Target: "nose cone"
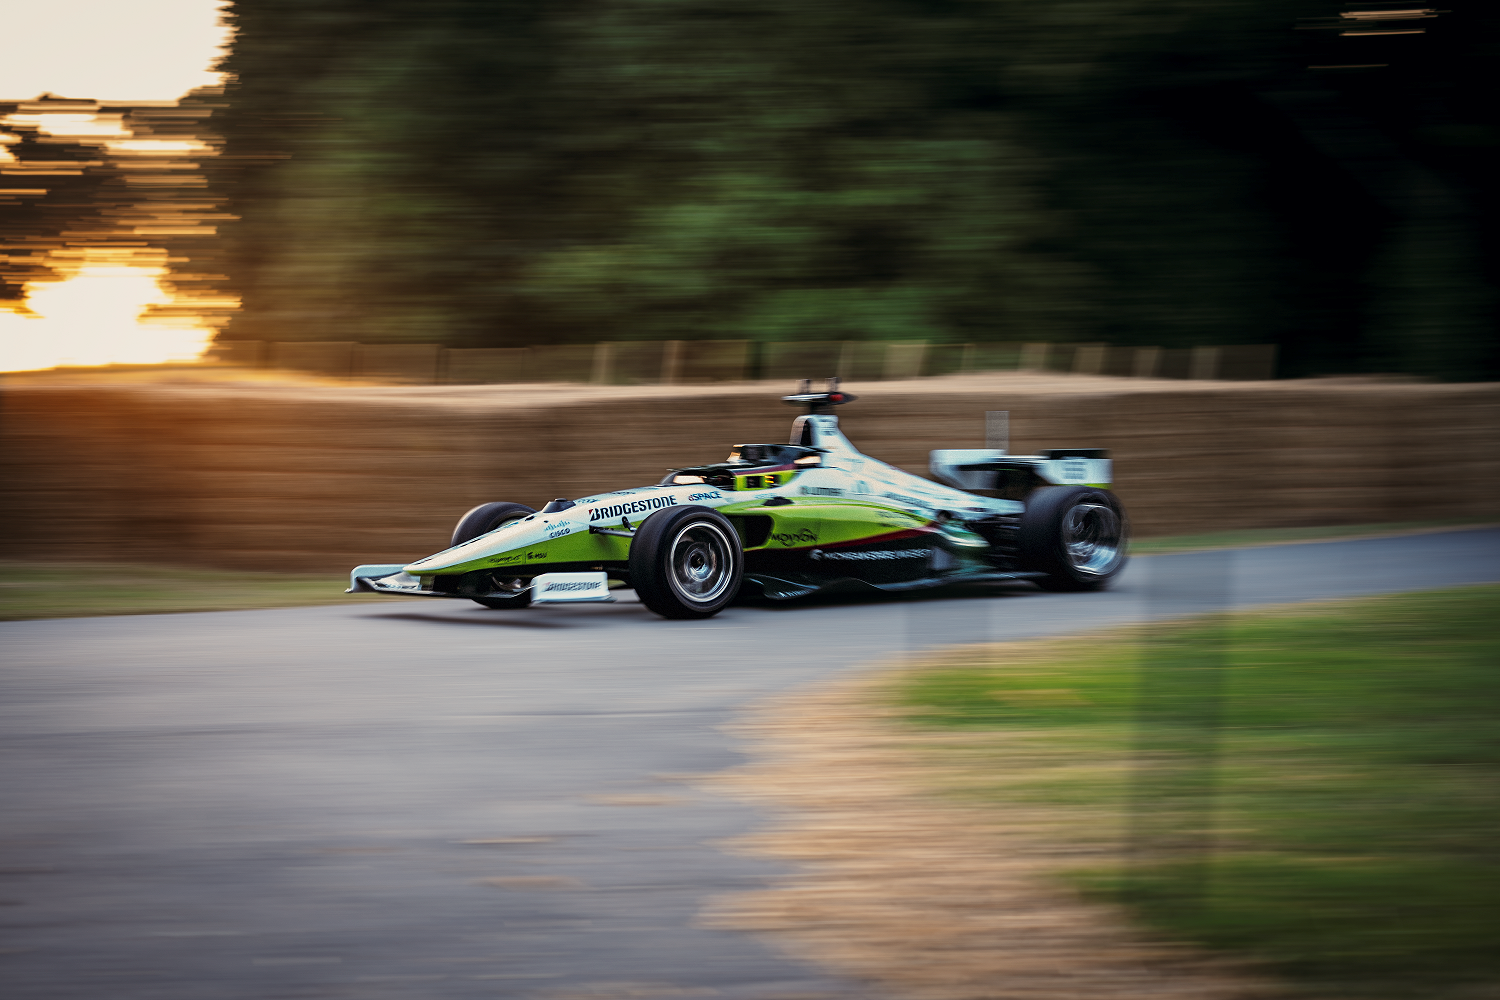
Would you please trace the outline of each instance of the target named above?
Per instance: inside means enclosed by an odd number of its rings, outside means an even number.
[[[513,522],[470,541],[424,558],[405,567],[405,572],[415,575],[468,571],[502,565],[498,559],[513,551],[536,543],[544,537],[547,522],[533,515],[520,521]]]

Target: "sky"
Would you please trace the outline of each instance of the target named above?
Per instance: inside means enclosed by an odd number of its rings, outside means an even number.
[[[65,98],[141,103],[175,101],[192,89],[222,83],[221,75],[210,70],[230,38],[219,20],[223,0],[4,0],[5,37],[0,42],[0,101],[30,100],[46,93]],[[76,273],[66,281],[28,285],[28,314],[0,309],[0,371],[114,363],[148,363],[192,360],[201,355],[215,331],[210,327],[181,322],[142,322],[139,314],[149,306],[170,301],[156,280],[166,272],[147,254],[143,260],[104,256],[75,261]],[[130,141],[111,120],[84,121],[75,116],[56,116],[55,126],[40,122],[43,131],[72,136],[97,132],[99,140]],[[9,155],[0,145],[0,172]]]
[[[220,75],[209,70],[227,39],[227,30],[219,23],[221,0],[4,0],[5,43],[0,43],[0,100],[28,100],[47,92],[66,98],[133,101],[174,101],[193,88],[219,83]]]

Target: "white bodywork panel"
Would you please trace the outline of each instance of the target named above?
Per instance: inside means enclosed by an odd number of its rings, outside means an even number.
[[[1044,455],[1010,455],[999,449],[950,449],[930,451],[929,471],[937,480],[964,490],[991,489],[995,474],[989,470],[964,470],[961,466],[1003,461],[1008,464],[1031,466],[1042,479],[1053,484],[1107,486],[1112,482],[1112,461],[1104,458],[1069,457],[1051,458]]]
[[[610,602],[614,600],[609,594],[607,573],[602,572],[557,572],[538,575],[532,582],[532,604],[586,602]]]
[[[1001,449],[949,449],[930,451],[929,472],[938,480],[964,490],[982,489],[989,488],[994,474],[986,470],[964,471],[959,466],[995,461],[1005,456],[1005,451]]]

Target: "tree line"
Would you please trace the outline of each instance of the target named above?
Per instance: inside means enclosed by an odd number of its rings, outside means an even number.
[[[272,340],[436,341],[459,348],[636,339],[1091,341],[1158,346],[1278,342],[1286,375],[1398,371],[1449,378],[1496,377],[1497,250],[1495,66],[1496,13],[1474,0],[1432,16],[1393,3],[1343,7],[1320,0],[1056,0],[483,0],[234,0],[230,85],[212,121],[224,148],[205,168],[237,219],[192,266],[219,274],[243,302],[225,337]]]

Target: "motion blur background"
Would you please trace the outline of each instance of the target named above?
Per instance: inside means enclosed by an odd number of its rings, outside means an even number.
[[[1500,880],[1496,859],[1500,468],[1500,136],[1496,5],[1218,0],[2,0],[0,31],[0,620],[89,616],[88,622],[5,621],[0,786],[8,996],[870,997],[865,983],[938,983],[940,996],[1266,996],[1258,989],[1142,980],[1137,937],[1110,958],[1122,912],[1162,938],[1248,959],[1307,996],[1493,997]],[[857,385],[842,425],[867,453],[921,474],[931,447],[1108,447],[1141,556],[1113,593],[1047,596],[1029,588],[732,610],[706,628],[759,629],[752,643],[650,618],[634,603],[489,613],[464,602],[264,611],[337,602],[350,565],[411,560],[442,547],[465,507],[618,490],[786,433],[785,380],[839,373]],[[765,738],[792,777],[762,771],[754,800],[836,812],[820,834],[759,851],[792,863],[855,858],[850,886],[827,864],[723,926],[814,934],[801,951],[860,981],[848,995],[701,921],[707,896],[763,881],[720,849],[760,814],[677,810],[658,785],[740,760],[742,745],[716,727],[771,690],[791,691]],[[919,658],[879,692],[807,695],[803,686],[897,651]],[[911,811],[891,810],[889,757],[861,758],[893,731],[926,776]],[[1056,914],[1087,898],[1107,935],[1072,937]],[[637,968],[678,979],[660,989],[593,985]],[[1387,533],[1413,536],[1226,552],[1236,545]],[[1098,626],[1189,615],[1195,620],[1101,635]],[[1010,639],[1076,634],[1069,644],[1017,652]],[[1350,603],[1242,612],[1245,606],[1343,597]],[[777,732],[826,742],[788,755]],[[973,808],[946,821],[937,789]],[[538,993],[504,978],[579,987]],[[108,615],[248,609],[237,615]],[[452,962],[500,963],[466,978]]]
[[[26,39],[0,79],[0,187],[2,368],[195,357],[208,341],[429,343],[462,348],[706,339],[764,341],[1089,342],[1128,346],[1278,345],[1279,376],[1394,372],[1468,381],[1496,376],[1497,163],[1496,8],[1473,0],[1432,7],[1304,1],[958,0],[495,2],[491,0],[241,0],[216,11],[213,0],[155,0],[149,3],[9,4],[7,35]],[[108,342],[48,351],[37,317],[100,331],[108,312]],[[61,294],[68,277],[125,279],[87,297]]]

